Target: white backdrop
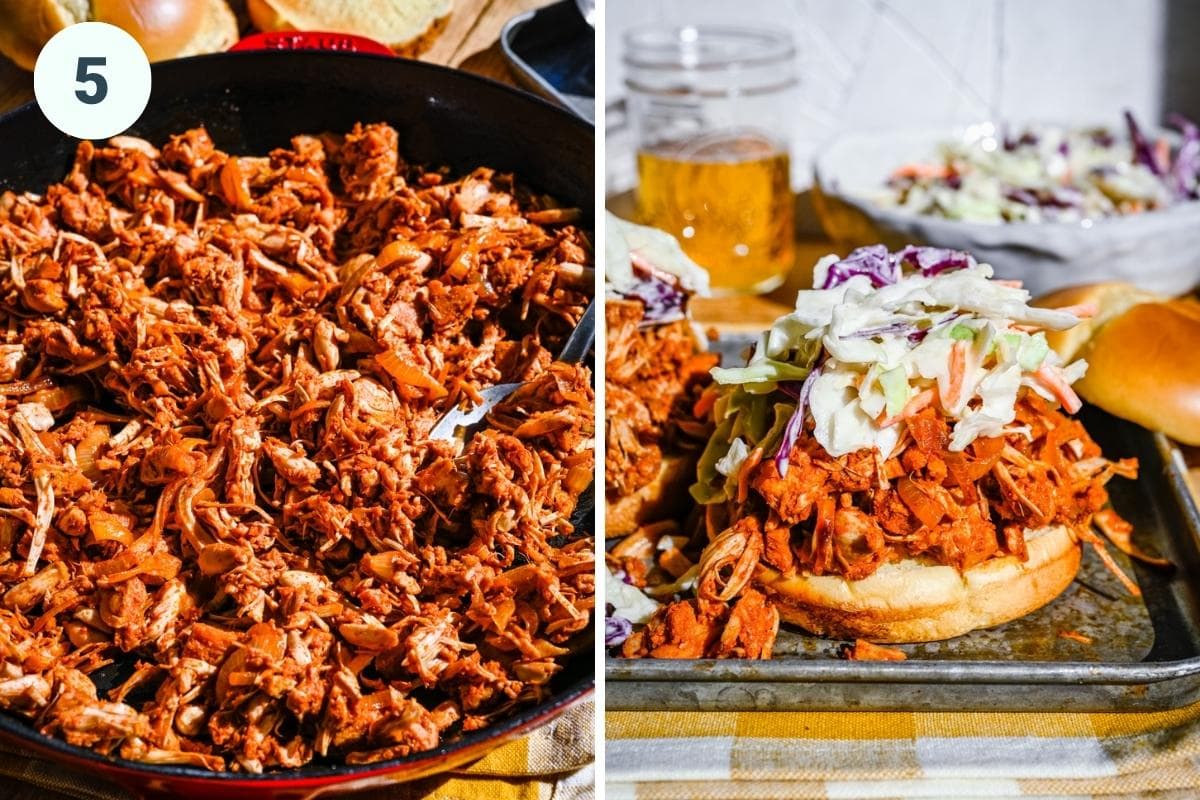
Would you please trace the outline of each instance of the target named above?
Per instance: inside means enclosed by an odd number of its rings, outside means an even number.
[[[916,127],[1000,119],[1120,124],[1120,111],[1127,106],[1149,124],[1160,120],[1168,0],[606,0],[606,99],[610,104],[623,95],[622,36],[629,28],[652,23],[721,23],[788,28],[797,44],[800,80],[793,124],[794,183],[798,189],[810,184],[808,158],[815,147],[839,131],[892,125]],[[627,131],[610,131],[608,142],[608,187],[610,194],[630,188],[633,177],[632,144]]]

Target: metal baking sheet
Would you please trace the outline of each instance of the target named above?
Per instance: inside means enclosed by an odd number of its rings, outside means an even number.
[[[1084,424],[1110,458],[1133,456],[1141,461],[1138,481],[1115,479],[1108,484],[1114,507],[1135,526],[1135,542],[1143,549],[1169,558],[1177,567],[1166,571],[1117,558],[1142,589],[1142,598],[1131,597],[1088,551],[1079,577],[1062,596],[1034,614],[990,630],[978,631],[945,642],[901,646],[910,659],[903,662],[851,662],[836,658],[839,641],[815,637],[783,624],[772,661],[606,659],[608,709],[747,710],[1027,710],[1052,711],[1148,710],[1178,707],[1200,700],[1200,589],[1194,577],[1200,574],[1200,518],[1182,457],[1168,439],[1089,407],[1081,412]],[[1093,639],[1090,645],[1061,637],[1062,631],[1076,631]]]

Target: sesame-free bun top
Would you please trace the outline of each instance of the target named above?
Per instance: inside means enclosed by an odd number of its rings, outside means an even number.
[[[1099,308],[1096,316],[1071,330],[1048,334],[1049,343],[1066,359],[1082,358],[1088,362],[1087,374],[1073,387],[1089,403],[1187,444],[1200,446],[1200,303],[1190,298],[1166,299],[1122,283],[1100,283],[1060,290],[1037,300],[1038,305],[1052,307],[1092,302]]]
[[[79,22],[98,21],[116,25],[132,35],[139,42],[151,62],[224,50],[236,42],[238,34],[236,17],[224,0],[74,0],[0,0],[0,51],[24,69],[32,70],[41,49],[49,39],[64,28]]]

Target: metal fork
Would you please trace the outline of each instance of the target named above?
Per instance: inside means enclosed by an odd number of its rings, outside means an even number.
[[[464,429],[464,439],[469,438],[474,428],[494,407],[524,384],[519,382],[494,385],[481,391],[482,403],[465,410],[457,406],[446,412],[430,431],[430,440],[452,440],[456,435],[459,428]],[[595,300],[589,303],[577,325],[568,338],[558,358],[561,362],[574,363],[584,361],[593,344],[595,335]]]

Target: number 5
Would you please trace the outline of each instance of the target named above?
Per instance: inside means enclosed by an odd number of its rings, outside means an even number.
[[[84,84],[91,83],[94,91],[89,92],[83,89],[77,89],[75,93],[76,97],[85,104],[94,105],[102,102],[107,95],[108,87],[106,80],[102,75],[96,72],[89,72],[89,67],[106,66],[106,57],[80,57],[77,63],[76,82]]]

